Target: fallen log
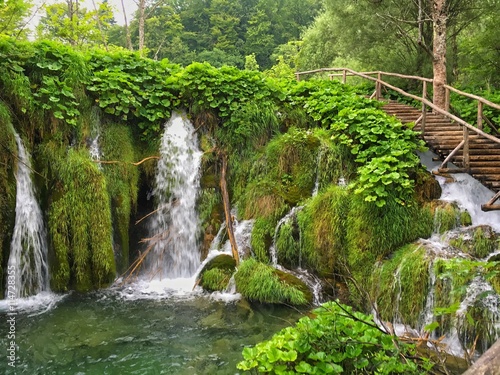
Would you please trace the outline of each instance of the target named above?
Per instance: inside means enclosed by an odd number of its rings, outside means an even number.
[[[499,340],[491,347],[466,371],[461,375],[496,375],[500,374],[500,340]]]
[[[221,191],[226,223],[226,228],[231,246],[233,258],[234,258],[237,267],[239,263],[239,256],[236,242],[233,229],[233,222],[230,208],[230,204],[229,195],[227,189],[226,175],[227,167],[227,156],[225,153],[221,153],[222,164],[222,168],[220,182]]]

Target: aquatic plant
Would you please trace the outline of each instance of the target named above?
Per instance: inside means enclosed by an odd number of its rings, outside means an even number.
[[[300,319],[295,326],[283,329],[271,338],[252,347],[246,347],[242,352],[244,360],[236,366],[241,370],[272,374],[291,374],[295,373],[316,374],[338,374],[342,373],[371,374],[422,374],[430,370],[433,366],[430,362],[415,355],[415,347],[402,343],[395,337],[389,335],[378,328],[371,317],[355,311],[351,307],[335,302],[328,302],[313,311],[313,317],[306,316]]]

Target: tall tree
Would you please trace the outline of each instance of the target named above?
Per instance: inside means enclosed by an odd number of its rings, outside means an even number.
[[[78,47],[89,44],[101,44],[106,37],[106,35],[101,34],[100,30],[104,33],[109,28],[113,15],[112,11],[106,2],[101,3],[98,9],[93,11],[89,11],[85,8],[80,7],[78,0],[66,0],[66,2],[56,3],[45,7],[46,14],[41,19],[37,29],[38,37],[42,38],[57,39],[61,41],[72,45]],[[101,28],[99,28],[97,20],[98,18]]]
[[[0,4],[0,34],[8,35],[16,37],[22,36],[26,37],[26,23],[25,19],[29,13],[32,6],[32,1],[28,0],[3,0]]]

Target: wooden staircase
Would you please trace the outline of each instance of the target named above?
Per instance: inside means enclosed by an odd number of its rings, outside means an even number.
[[[500,144],[474,133],[468,135],[468,151],[465,155],[469,162],[464,164],[464,151],[462,147],[454,151],[464,138],[464,128],[443,115],[429,112],[425,113],[425,128],[422,127],[422,110],[394,101],[390,101],[382,107],[385,112],[398,118],[403,124],[412,122],[417,124],[413,129],[423,132],[423,138],[432,151],[438,155],[445,161],[438,170],[439,173],[467,172],[478,180],[485,186],[496,193],[495,198],[482,206],[483,210],[500,210],[500,204],[493,204],[500,196]],[[453,163],[459,168],[447,168],[447,162]]]
[[[445,95],[443,108],[434,104],[429,98],[427,87],[433,83],[433,79],[422,77],[380,71],[364,72],[357,72],[348,68],[322,68],[309,71],[295,72],[296,78],[299,82],[302,76],[313,74],[328,74],[329,79],[339,79],[345,84],[348,77],[370,81],[375,85],[375,89],[370,99],[385,100],[382,95],[383,90],[392,90],[405,97],[421,103],[423,108],[419,109],[390,100],[383,108],[387,113],[395,116],[404,123],[415,123],[414,129],[420,131],[423,138],[432,150],[441,157],[443,161],[437,173],[454,173],[461,172],[468,173],[478,180],[484,185],[496,193],[489,201],[480,207],[485,211],[500,210],[500,138],[486,133],[482,131],[483,121],[489,122],[489,126],[494,126],[484,114],[483,107],[489,107],[500,111],[500,104],[494,103],[482,97],[461,91],[447,84],[443,85]],[[457,94],[470,100],[477,104],[477,120],[475,124],[471,124],[449,112],[451,93]],[[423,89],[421,96],[410,93],[386,81],[385,78],[411,80]],[[453,163],[456,167],[448,168],[448,163]]]

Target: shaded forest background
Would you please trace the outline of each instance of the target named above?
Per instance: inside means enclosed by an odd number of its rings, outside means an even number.
[[[40,19],[35,31],[31,31],[31,39],[47,39],[58,40],[81,49],[98,46],[110,49],[121,47],[140,51],[141,55],[160,60],[166,58],[171,62],[185,66],[194,61],[207,62],[216,67],[227,65],[254,70],[266,71],[269,75],[290,77],[293,71],[335,66],[346,66],[359,70],[382,70],[432,77],[433,12],[434,0],[277,0],[134,0],[138,11],[122,25],[118,24],[112,8],[107,1],[94,1],[88,10],[80,0],[68,0],[40,7],[27,0],[0,0],[0,32],[21,39],[29,37],[30,14],[36,11]],[[447,31],[447,47],[446,60],[449,83],[478,90],[497,89],[500,85],[500,35],[497,31],[500,9],[500,0],[446,0],[444,9]],[[124,1],[124,7],[133,5],[131,1]]]

